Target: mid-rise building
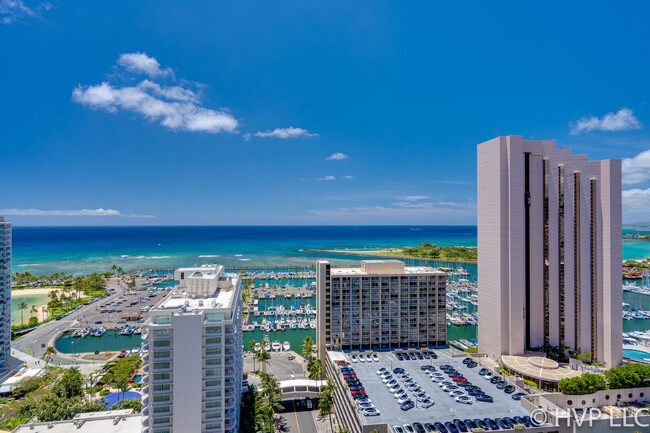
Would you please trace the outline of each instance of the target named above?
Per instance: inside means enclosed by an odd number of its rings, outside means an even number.
[[[12,231],[10,222],[4,220],[4,217],[0,216],[0,376],[4,374],[7,370],[11,352],[11,245]]]
[[[319,353],[323,354],[328,350],[352,350],[439,346],[446,344],[446,273],[427,267],[411,267],[398,260],[378,260],[374,261],[362,261],[360,266],[333,267],[328,261],[317,261],[317,292],[318,296],[317,339]]]
[[[572,155],[570,149],[558,149],[554,140],[537,141],[525,140],[520,136],[498,137],[478,145],[477,164],[479,322],[478,327],[479,351],[499,361],[502,356],[524,355],[526,351],[548,345],[592,354],[593,358],[608,367],[617,366],[622,360],[621,275],[622,264],[621,215],[621,160],[589,161],[586,155]]]
[[[223,266],[217,264],[193,268],[182,268],[175,271],[174,278],[179,281],[179,286],[150,312],[150,316],[145,322],[143,338],[147,341],[144,349],[148,350],[143,369],[145,376],[143,423],[149,433],[221,432],[234,433],[238,430],[243,366],[241,281],[238,275],[225,273]]]

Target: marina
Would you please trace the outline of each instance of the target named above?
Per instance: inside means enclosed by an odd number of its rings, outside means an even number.
[[[103,328],[95,328],[95,330],[90,332],[86,337],[79,336],[73,337],[74,331],[65,333],[56,340],[55,347],[59,352],[68,354],[75,353],[88,353],[112,351],[113,352],[125,349],[130,350],[141,345],[141,338],[139,334],[132,333],[128,335],[122,334],[120,330],[107,330]]]

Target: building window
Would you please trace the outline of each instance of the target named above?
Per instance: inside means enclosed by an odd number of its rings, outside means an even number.
[[[206,394],[206,398],[220,397],[221,395],[221,391],[207,391]]]
[[[581,289],[581,262],[581,225],[580,221],[581,215],[581,203],[580,172],[574,173],[574,312],[575,350],[580,352],[581,340]]]
[[[156,369],[165,369],[170,368],[170,362],[155,362],[157,363],[153,363],[153,368]]]
[[[155,315],[154,323],[157,324],[170,324],[171,322],[171,315],[157,315],[156,317]]]
[[[221,365],[221,359],[219,358],[214,358],[212,359],[207,359],[206,361],[206,365]]]
[[[153,335],[156,336],[167,336],[171,335],[171,329],[156,329],[153,331]]]
[[[222,313],[205,313],[204,318],[205,322],[222,322],[224,319],[224,314]]]
[[[153,408],[153,412],[156,413],[165,413],[170,412],[170,406],[157,406]]]
[[[209,380],[205,382],[205,386],[208,387],[212,387],[219,386],[221,385],[221,381],[219,380]]]
[[[154,359],[159,358],[168,358],[171,356],[171,352],[169,351],[161,351],[159,352],[153,352],[153,357]]]
[[[210,423],[205,425],[207,430],[220,429],[221,427],[221,423]]]
[[[209,402],[205,403],[205,407],[208,408],[216,408],[221,407],[221,402],[217,401],[213,401],[215,402]]]
[[[156,380],[167,380],[171,378],[171,374],[169,373],[159,373],[153,375],[155,381]]]
[[[153,420],[153,424],[165,424],[170,422],[170,418],[168,417],[162,417],[158,418],[154,418]]]
[[[171,346],[171,340],[156,340],[153,342],[153,346],[156,347],[167,347]]]
[[[171,384],[156,384],[158,385],[153,385],[153,390],[155,391],[170,390],[171,386]]]
[[[221,348],[207,348],[206,350],[205,348],[206,355],[211,355],[220,354],[221,352]]]
[[[170,395],[154,395],[153,397],[153,401],[156,402],[170,401],[171,397]]]
[[[207,338],[205,339],[205,343],[209,345],[214,344],[220,344],[221,342],[221,337],[213,337],[211,338]]]
[[[206,329],[205,327],[205,332],[208,334],[221,334],[222,328],[220,327],[207,327]]]
[[[212,413],[207,413],[206,415],[206,419],[212,419],[221,418],[221,412],[214,412]]]

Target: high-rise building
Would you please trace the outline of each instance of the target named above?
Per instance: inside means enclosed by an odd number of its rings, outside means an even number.
[[[143,423],[149,433],[215,432],[236,433],[238,426],[243,366],[241,281],[239,275],[225,273],[223,266],[217,264],[193,268],[182,268],[175,271],[174,278],[179,281],[179,286],[150,312],[150,317],[146,320],[143,338],[147,341],[144,349],[148,350],[143,369],[145,376]]]
[[[411,267],[398,260],[361,261],[361,266],[334,267],[327,261],[317,261],[317,292],[318,296],[317,339],[319,353],[323,354],[328,350],[350,350],[437,346],[446,344],[446,274],[429,267]]]
[[[496,137],[477,146],[479,323],[478,328],[479,350],[498,360],[504,355],[522,355],[527,351],[549,344],[592,354],[594,359],[609,367],[617,366],[622,360],[622,339],[621,164],[620,160],[589,161],[586,155],[572,155],[570,149],[558,149],[554,140],[535,141],[525,140],[520,136]]]
[[[0,375],[7,371],[9,358],[11,353],[11,235],[12,231],[10,222],[4,220],[4,217],[0,216]]]

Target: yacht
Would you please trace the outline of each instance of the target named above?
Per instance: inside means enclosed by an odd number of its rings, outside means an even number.
[[[275,353],[276,352],[280,351],[281,346],[278,340],[274,340],[272,344],[272,349]]]
[[[289,351],[290,349],[290,343],[288,341],[284,341],[283,344],[283,350],[285,351]]]

